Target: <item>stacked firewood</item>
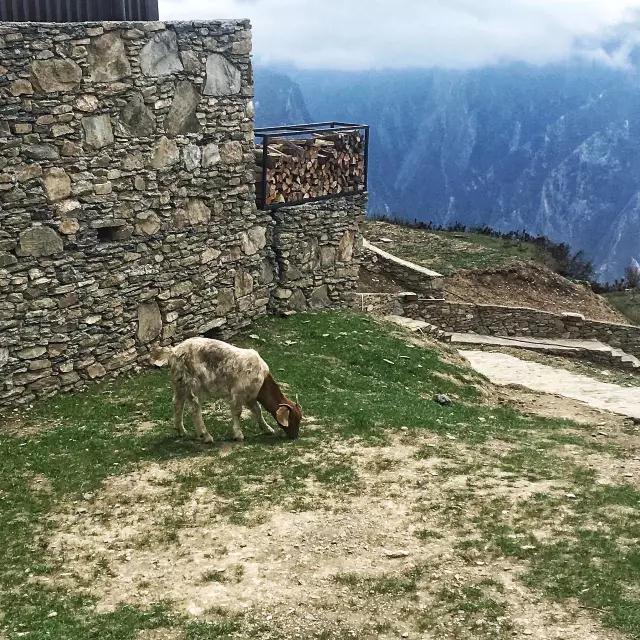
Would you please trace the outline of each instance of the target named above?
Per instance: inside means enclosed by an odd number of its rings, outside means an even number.
[[[364,159],[365,144],[364,135],[359,129],[337,132],[324,132],[293,140],[285,137],[269,139],[267,160],[266,204],[293,203],[331,195],[336,195],[364,191],[365,168]],[[258,202],[263,203],[263,147],[260,143],[255,149],[256,167],[256,189]]]

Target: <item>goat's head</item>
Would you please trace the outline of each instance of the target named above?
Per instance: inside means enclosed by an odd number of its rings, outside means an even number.
[[[289,439],[297,439],[299,434],[300,425],[303,415],[300,405],[285,398],[285,399],[277,408],[275,415],[278,424],[284,431]]]

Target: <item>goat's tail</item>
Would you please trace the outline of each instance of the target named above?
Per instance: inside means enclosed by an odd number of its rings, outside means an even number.
[[[164,366],[171,363],[173,358],[175,357],[173,348],[169,347],[164,347],[156,346],[151,349],[149,360],[153,365],[160,367]]]

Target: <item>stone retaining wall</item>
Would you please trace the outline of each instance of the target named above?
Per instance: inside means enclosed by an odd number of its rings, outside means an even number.
[[[351,308],[355,310],[377,316],[396,315],[404,315],[404,298],[403,294],[376,293],[358,293],[351,294],[350,304]]]
[[[442,275],[414,263],[404,260],[385,251],[365,240],[362,245],[364,250],[362,266],[365,270],[388,277],[415,293],[432,296],[441,296],[444,279]]]
[[[250,27],[246,20],[188,23],[0,24],[0,406],[29,401],[37,396],[71,388],[144,364],[151,344],[168,344],[192,335],[228,335],[282,303],[284,287],[301,292],[312,306],[339,301],[353,285],[358,255],[357,223],[364,205],[319,203],[277,215],[256,210],[254,189],[253,122]],[[283,271],[288,261],[300,266],[301,277]]]
[[[640,327],[589,320],[577,314],[557,314],[526,308],[478,304],[458,303],[441,300],[431,300],[419,299],[405,302],[404,309],[406,315],[413,318],[422,319],[450,332],[470,332],[487,335],[500,336],[526,336],[546,338],[595,339],[614,347],[619,348],[632,355],[640,358]]]

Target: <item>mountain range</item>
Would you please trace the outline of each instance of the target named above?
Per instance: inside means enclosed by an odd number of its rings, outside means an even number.
[[[499,230],[524,230],[570,244],[573,250],[582,250],[594,263],[599,280],[618,279],[632,258],[640,256],[640,77],[633,69],[618,69],[594,64],[576,63],[539,67],[519,64],[463,71],[436,69],[395,71],[346,72],[258,67],[256,71],[256,119],[259,126],[330,120],[368,123],[371,127],[369,214],[383,214],[447,225],[458,221],[471,226],[489,226]]]

